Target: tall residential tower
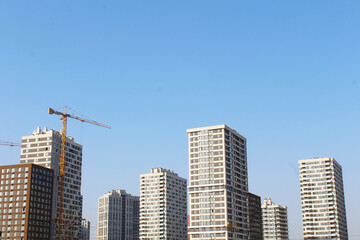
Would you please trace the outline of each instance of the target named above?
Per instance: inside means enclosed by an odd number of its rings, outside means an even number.
[[[139,240],[139,197],[130,195],[124,190],[114,190],[106,194],[99,198],[98,207],[98,217],[97,240]]]
[[[52,208],[52,204],[53,178],[54,180],[53,170],[33,164],[19,164],[15,165],[0,166],[0,177],[1,181],[0,186],[0,239],[7,240],[49,240],[51,235],[51,229],[52,223],[51,218]]]
[[[348,239],[344,194],[342,173],[342,169],[340,165],[334,158],[327,157],[325,158],[317,158],[302,160],[299,161],[300,179],[301,199],[303,222],[303,229],[304,239],[323,239],[346,240]]]
[[[174,240],[183,240],[187,239],[187,210],[186,179],[180,177],[172,171],[161,168],[153,168],[149,174],[142,174],[140,177],[140,239],[145,240],[153,239],[158,240],[162,239],[165,240],[169,239]]]
[[[82,146],[74,141],[72,137],[67,137],[66,140],[65,168],[64,189],[63,216],[63,238],[70,239],[76,239],[80,238],[81,234],[82,204],[81,185],[82,153]],[[56,223],[58,218],[59,184],[59,166],[61,143],[61,134],[54,130],[47,130],[45,127],[42,131],[39,126],[36,131],[34,131],[32,135],[22,137],[21,152],[21,163],[32,163],[46,167],[54,170],[54,174],[53,209],[57,209],[57,211],[53,211],[52,222]],[[56,224],[53,224],[54,228],[52,230],[52,239],[56,239]]]
[[[206,240],[210,239],[223,240],[248,239],[248,214],[247,197],[248,187],[247,158],[246,139],[234,130],[223,124],[221,125],[189,129],[187,130],[189,141],[189,174],[190,218],[190,225],[189,229],[190,239],[199,239]]]

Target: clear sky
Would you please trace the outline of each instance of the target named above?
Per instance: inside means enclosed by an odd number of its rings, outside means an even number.
[[[290,239],[302,239],[302,228],[298,169],[298,159],[333,156],[343,167],[345,193],[350,240],[360,239],[360,173],[360,126],[360,1],[354,1],[163,1],[19,1],[0,0],[0,140],[20,142],[21,136],[30,134],[39,126],[61,130],[61,122],[57,116],[47,114],[47,107],[60,108],[67,105],[89,118],[113,126],[111,130],[69,119],[68,134],[84,146],[82,191],[84,196],[83,216],[95,227],[97,220],[97,198],[108,191],[121,188],[133,194],[139,194],[139,175],[150,171],[152,167],[170,168],[184,177],[188,177],[187,128],[226,123],[248,139],[249,190],[262,197],[270,197],[276,203],[288,206]],[[20,156],[19,148],[0,146],[0,164],[18,163]],[[92,228],[92,239],[95,239],[95,228]]]

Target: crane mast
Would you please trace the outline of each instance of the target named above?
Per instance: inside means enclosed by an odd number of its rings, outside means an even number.
[[[65,114],[61,116],[62,124],[61,145],[59,169],[59,174],[60,191],[59,212],[59,226],[58,239],[61,240],[62,225],[63,215],[63,211],[64,191],[64,186],[65,166],[65,160],[66,140],[67,120],[67,107],[65,107],[64,113]]]
[[[82,122],[86,122],[92,124],[107,128],[112,128],[110,126],[99,123],[92,120],[89,120],[72,115],[67,113],[67,106],[65,106],[65,108],[64,113],[53,110],[55,109],[49,108],[47,113],[52,114],[61,115],[62,124],[61,141],[61,148],[59,166],[59,183],[60,187],[59,198],[60,196],[59,203],[59,209],[57,222],[58,228],[58,240],[61,240],[63,223],[63,211],[64,193],[64,189],[65,169],[66,141],[67,121],[67,117],[72,118],[78,120]]]

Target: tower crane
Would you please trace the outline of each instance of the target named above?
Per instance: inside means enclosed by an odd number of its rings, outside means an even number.
[[[20,143],[16,143],[12,142],[2,141],[0,139],[0,145],[5,145],[13,147],[14,146],[19,147],[22,145]]]
[[[63,213],[64,191],[64,187],[65,165],[65,156],[66,138],[67,122],[67,118],[70,118],[96,125],[107,128],[111,128],[110,126],[99,123],[95,121],[82,118],[72,115],[67,113],[67,106],[65,106],[65,108],[64,113],[55,110],[51,108],[47,109],[49,114],[53,114],[60,115],[61,117],[62,122],[61,143],[60,159],[59,166],[59,178],[60,192],[59,197],[60,195],[59,208],[59,216],[57,224],[58,226],[58,240],[61,240],[62,230]]]

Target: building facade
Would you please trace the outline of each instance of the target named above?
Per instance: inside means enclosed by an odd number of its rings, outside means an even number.
[[[248,189],[247,156],[246,139],[234,130],[223,124],[221,125],[189,129],[187,130],[189,142],[189,177],[190,217],[190,239],[209,239],[223,240],[248,239],[248,216],[247,195]]]
[[[53,170],[33,164],[18,164],[16,165],[0,166],[0,232],[2,232],[1,240],[46,240],[50,239],[51,233],[51,226],[53,187],[54,174]]]
[[[186,179],[180,177],[172,171],[161,168],[153,168],[149,174],[142,174],[140,177],[140,239],[147,240],[165,240],[169,239],[174,240],[183,240],[187,239],[187,193]]]
[[[289,240],[288,233],[288,224],[287,211],[287,207],[275,204],[272,202],[271,198],[267,199],[265,198],[264,202],[261,207],[262,208],[263,230],[263,240]]]
[[[64,240],[69,239],[79,239],[81,235],[82,203],[81,186],[82,152],[82,146],[74,141],[72,137],[66,137],[66,144],[65,167],[64,190],[63,213],[63,232],[62,237]],[[35,130],[31,136],[22,136],[21,153],[20,163],[32,163],[49,168],[54,170],[54,174],[53,205],[53,209],[57,209],[57,211],[53,211],[52,220],[56,223],[58,218],[58,213],[59,209],[58,205],[59,199],[59,166],[61,146],[61,134],[54,130],[47,130],[45,127],[42,131],[39,126],[36,131]],[[56,239],[57,235],[57,226],[53,223],[52,235],[52,239]]]
[[[87,220],[83,218],[81,224],[81,240],[90,240],[90,221]]]
[[[262,217],[261,200],[260,196],[250,193],[248,193],[248,198],[249,218],[249,240],[263,240],[263,236]]]
[[[300,182],[301,197],[304,239],[323,239],[346,240],[348,239],[343,183],[342,168],[338,162],[336,162],[334,158],[327,157],[329,158],[316,158],[303,160],[299,160]]]
[[[139,197],[130,195],[124,190],[114,190],[106,194],[99,198],[98,207],[98,217],[97,240],[139,240]]]

